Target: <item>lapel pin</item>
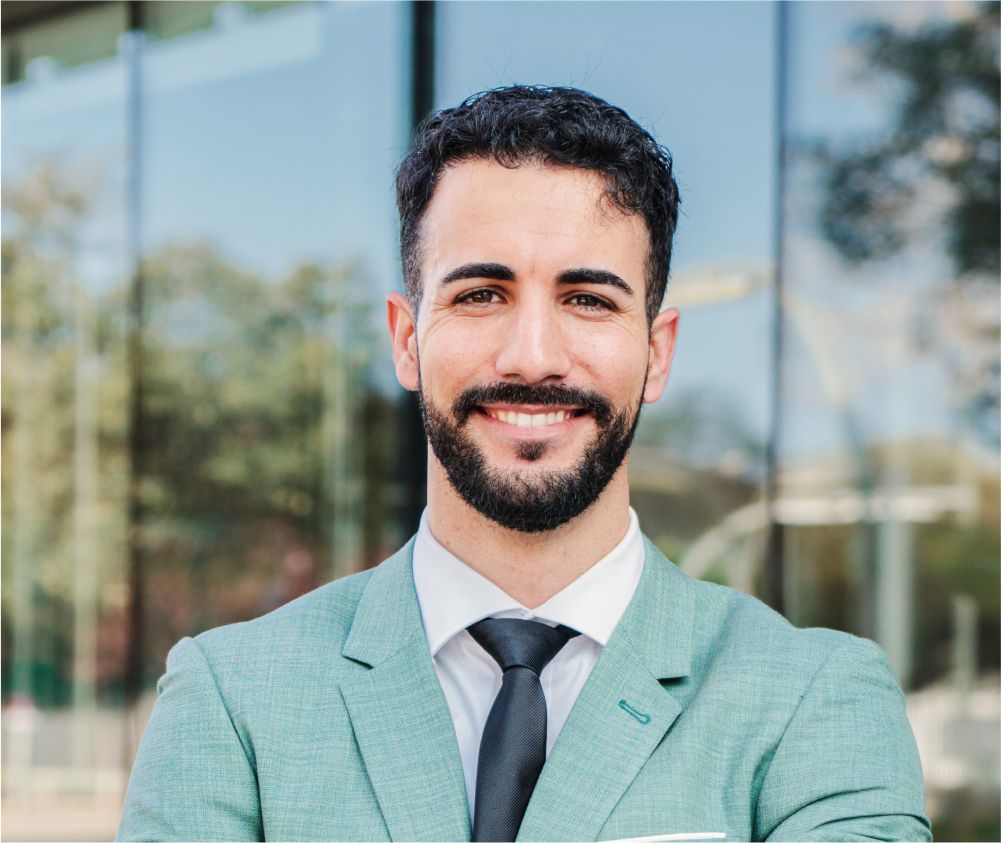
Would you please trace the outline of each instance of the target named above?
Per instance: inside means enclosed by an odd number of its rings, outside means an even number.
[[[649,724],[652,720],[650,715],[639,711],[627,702],[627,701],[623,699],[618,701],[618,706],[627,713],[633,717],[643,725]]]

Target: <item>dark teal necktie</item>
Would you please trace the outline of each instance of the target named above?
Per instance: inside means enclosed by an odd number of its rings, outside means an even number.
[[[551,627],[539,622],[510,618],[483,620],[469,627],[468,632],[495,660],[503,672],[502,686],[491,708],[481,739],[478,761],[473,833],[473,841],[513,841],[516,837],[533,791],[546,759],[547,706],[540,680],[541,672],[567,642],[580,633],[566,626]]]

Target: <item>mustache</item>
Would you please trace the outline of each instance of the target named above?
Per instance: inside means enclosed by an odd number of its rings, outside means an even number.
[[[533,386],[525,384],[500,382],[495,384],[472,387],[460,394],[453,404],[453,413],[460,424],[465,422],[473,411],[482,404],[501,403],[546,406],[572,406],[592,413],[598,426],[610,424],[614,414],[612,404],[596,392],[563,384],[548,384]]]

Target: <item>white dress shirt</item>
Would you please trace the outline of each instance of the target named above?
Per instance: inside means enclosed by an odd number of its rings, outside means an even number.
[[[480,739],[491,707],[503,681],[499,664],[466,632],[466,627],[487,617],[514,617],[570,626],[582,634],[570,640],[540,674],[547,705],[547,758],[591,670],[631,600],[641,576],[645,554],[636,514],[630,507],[628,531],[614,549],[564,589],[531,611],[449,552],[431,535],[426,510],[422,517],[413,552],[413,574],[424,627],[434,666],[451,712],[463,764],[469,807],[473,813]]]

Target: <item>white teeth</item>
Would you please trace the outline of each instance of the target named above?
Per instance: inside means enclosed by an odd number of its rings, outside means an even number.
[[[547,413],[530,414],[501,410],[490,410],[490,414],[501,422],[525,428],[541,427],[561,423],[567,419],[571,414],[565,411],[559,411]]]

